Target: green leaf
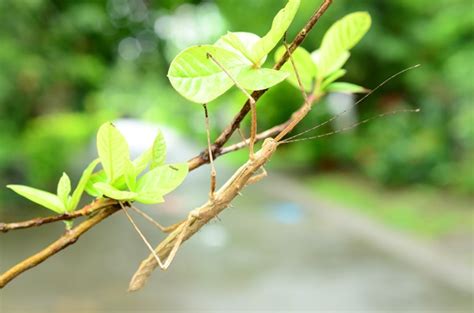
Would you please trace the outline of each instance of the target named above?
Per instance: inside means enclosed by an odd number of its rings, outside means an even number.
[[[62,201],[57,195],[44,191],[30,187],[21,185],[7,185],[7,188],[9,188],[18,194],[28,199],[33,202],[38,204],[55,212],[61,214],[65,213],[65,207]]]
[[[326,69],[326,76],[328,77],[330,76],[337,71],[342,68],[350,57],[350,52],[346,51],[345,51],[340,54],[339,58],[334,60],[334,62],[331,67],[330,67]]]
[[[325,90],[327,86],[328,86],[335,81],[340,78],[344,76],[347,72],[347,71],[343,69],[339,69],[341,70],[338,70],[333,73],[326,78],[321,85],[321,90]]]
[[[273,21],[272,26],[269,32],[256,43],[254,45],[251,50],[252,57],[250,58],[253,60],[260,60],[267,55],[276,46],[287,30],[294,18],[298,9],[300,4],[300,0],[289,0],[286,6],[278,12]],[[258,67],[262,64],[257,64]]]
[[[328,86],[326,89],[327,92],[331,92],[350,93],[365,93],[369,92],[369,90],[365,88],[351,83],[343,82],[335,82]]]
[[[253,47],[261,38],[257,35],[252,33],[246,32],[228,32],[227,34],[221,37],[214,45],[215,46],[220,47],[233,52],[239,55],[244,59],[248,60],[249,65],[256,64],[262,64],[266,61],[266,56],[259,60],[252,60],[252,52]]]
[[[164,137],[161,131],[159,131],[153,143],[152,150],[152,155],[151,164],[150,168],[153,169],[158,166],[162,166],[165,162],[166,156],[166,145]]]
[[[255,90],[261,90],[269,88],[281,82],[286,79],[289,75],[289,73],[283,71],[279,71],[271,69],[261,68],[256,69],[252,68],[248,68],[243,70],[237,77],[237,81],[244,89]]]
[[[183,182],[188,172],[188,167],[187,163],[180,163],[174,164],[163,165],[152,170],[142,176],[138,181],[136,191],[140,196],[159,199],[158,198],[163,196],[175,189]]]
[[[70,202],[68,206],[68,211],[74,211],[78,205],[81,197],[88,182],[91,177],[93,171],[100,161],[99,159],[95,159],[89,164],[83,172],[77,186],[72,195]],[[104,173],[104,178],[105,176],[105,171]]]
[[[99,197],[103,194],[94,188],[94,184],[98,182],[107,182],[107,177],[104,171],[101,170],[91,175],[89,180],[86,185],[85,189],[88,194],[94,197]],[[152,158],[152,147],[144,152],[138,157],[134,159],[132,163],[135,169],[135,176],[137,176],[146,169]],[[123,176],[117,180],[114,185],[119,188],[124,187],[126,184],[125,176],[124,178]]]
[[[168,77],[174,89],[184,97],[196,103],[208,103],[224,93],[233,86],[233,82],[223,70],[207,56],[210,54],[223,66],[232,77],[236,77],[241,70],[250,66],[247,60],[240,55],[222,48],[209,45],[203,45],[201,46],[194,46],[184,50],[173,59],[168,72]]]
[[[136,186],[137,171],[135,167],[131,161],[128,161],[126,166],[125,173],[124,178],[125,176],[125,182],[130,191],[134,191]]]
[[[63,173],[58,183],[57,188],[57,194],[58,198],[62,201],[63,204],[67,211],[67,209],[69,200],[69,196],[71,191],[71,183],[70,179],[67,174],[63,172]]]
[[[125,139],[112,123],[105,123],[100,128],[97,135],[97,142],[98,154],[109,183],[113,183],[124,174],[126,163],[129,159],[129,150],[128,145]]]
[[[94,187],[95,183],[99,182],[103,182],[103,183],[107,182],[107,177],[104,171],[102,170],[98,172],[91,175],[90,178],[87,183],[85,189],[88,194],[94,197],[98,197],[102,196],[102,193],[100,192]]]
[[[136,170],[136,174],[138,175],[145,170],[149,163],[151,162],[153,154],[153,147],[144,152],[132,162]]]
[[[160,195],[155,193],[141,193],[134,197],[134,200],[145,204],[153,204],[162,203],[165,201],[163,197],[163,196]]]
[[[112,199],[119,200],[131,200],[138,195],[136,194],[138,193],[126,191],[122,191],[109,184],[100,182],[94,184],[94,188],[99,191],[104,195]]]
[[[366,12],[356,12],[347,15],[332,25],[323,38],[319,54],[318,62],[319,76],[323,78],[330,74],[344,64],[345,60],[343,55],[357,44],[367,32],[369,30],[371,23],[371,16]]]
[[[313,61],[310,54],[304,48],[298,47],[292,54],[292,58],[301,81],[305,91],[309,92],[313,88],[313,84],[316,78],[317,72],[316,64]],[[291,84],[300,89],[293,65],[289,59],[283,66],[280,70],[290,73],[288,80]],[[286,50],[286,47],[282,46],[277,49],[274,56],[275,58],[275,62],[278,62],[284,54]]]

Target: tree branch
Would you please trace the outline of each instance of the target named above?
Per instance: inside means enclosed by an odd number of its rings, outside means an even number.
[[[11,230],[23,229],[27,228],[36,227],[55,222],[75,219],[79,217],[86,216],[90,215],[100,210],[107,208],[112,205],[117,204],[117,201],[112,199],[97,199],[92,203],[83,207],[82,209],[69,213],[45,217],[40,217],[25,221],[9,223],[0,223],[0,232],[7,232]]]
[[[280,60],[275,65],[272,69],[279,70],[289,59],[290,54],[299,47],[316,24],[332,3],[332,0],[324,0],[324,1],[316,12],[312,15],[310,19],[297,35],[293,41],[289,46],[287,50]],[[218,154],[220,150],[240,125],[240,124],[250,110],[250,102],[248,99],[239,112],[234,117],[230,124],[224,129],[215,141],[211,148],[213,155]],[[188,161],[190,171],[204,164],[209,162],[209,154],[207,150],[203,150],[200,154],[194,157]],[[255,91],[250,96],[257,102],[262,95],[265,94],[268,89]]]

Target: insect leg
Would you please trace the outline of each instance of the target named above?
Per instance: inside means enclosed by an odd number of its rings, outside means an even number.
[[[267,176],[267,172],[264,167],[261,167],[261,173],[257,174],[256,174],[249,179],[246,184],[247,185],[248,185],[256,183]]]
[[[154,220],[154,219],[144,212],[136,207],[132,205],[129,207],[132,209],[158,228],[163,232],[165,233],[169,233],[176,229],[182,222],[177,223],[166,227],[161,225],[161,224]]]
[[[208,154],[211,167],[210,180],[210,192],[209,196],[211,201],[213,201],[216,187],[216,171],[214,163],[214,159],[212,150],[211,145],[210,135],[209,116],[207,106],[207,104],[203,104],[205,115],[206,132],[207,136]]]
[[[236,86],[238,88],[243,92],[248,99],[248,102],[250,106],[251,114],[251,127],[249,145],[249,151],[250,149],[249,155],[250,159],[254,160],[254,147],[256,139],[257,127],[257,121],[256,102],[254,98],[245,90],[229,72],[224,66],[209,53],[207,53],[207,57],[213,61],[218,67],[222,69],[225,74],[229,77]]]

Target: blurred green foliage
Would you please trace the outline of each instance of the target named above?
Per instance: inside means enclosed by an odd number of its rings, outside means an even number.
[[[0,184],[15,182],[44,186],[59,179],[61,171],[75,163],[85,164],[84,151],[101,122],[119,117],[137,117],[175,127],[187,135],[203,137],[204,127],[197,126],[203,119],[201,111],[172,91],[166,76],[169,61],[182,49],[193,44],[213,42],[228,30],[266,33],[274,15],[284,4],[283,0],[150,1],[138,0],[96,0],[92,1],[52,0],[5,0],[0,2],[0,141]],[[278,158],[284,160],[292,159],[297,166],[313,166],[319,168],[354,168],[386,184],[428,183],[465,192],[474,192],[474,175],[471,170],[474,159],[474,91],[473,84],[474,54],[472,2],[468,0],[410,1],[356,1],[342,0],[335,2],[304,43],[304,47],[311,51],[318,47],[322,34],[335,20],[352,11],[365,10],[371,13],[374,23],[368,35],[354,51],[349,63],[347,80],[372,88],[390,75],[410,65],[421,63],[422,67],[392,82],[356,108],[360,118],[400,108],[421,107],[422,113],[415,115],[401,114],[393,117],[376,120],[349,133],[319,140],[288,145]],[[259,128],[268,127],[284,120],[291,111],[301,103],[301,94],[286,82],[264,95],[259,106]],[[238,91],[232,91],[217,101],[227,104],[210,106],[216,134],[239,108],[244,98]],[[297,17],[289,32],[289,39],[304,24],[319,3],[303,0]],[[332,116],[324,101],[317,106],[301,126],[302,130]],[[5,190],[1,189],[0,198],[5,197]],[[53,155],[62,162],[52,162]],[[319,131],[330,131],[330,125]]]
[[[406,232],[428,239],[437,239],[462,233],[471,233],[474,226],[474,219],[472,215],[472,205],[468,199],[439,192],[436,187],[428,186],[412,186],[408,188],[386,189],[376,185],[361,177],[333,172],[305,179],[308,186],[321,197],[332,203],[342,205],[346,208],[361,212],[383,223],[391,228]],[[344,197],[339,196],[344,193]]]

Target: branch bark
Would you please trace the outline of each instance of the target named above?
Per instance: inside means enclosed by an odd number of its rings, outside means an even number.
[[[0,232],[7,232],[11,230],[23,229],[27,228],[36,227],[55,222],[75,219],[79,217],[86,216],[90,215],[96,212],[107,208],[112,205],[117,204],[117,200],[107,199],[97,199],[92,203],[83,207],[82,209],[69,213],[45,217],[40,217],[33,219],[25,221],[9,223],[0,223]]]

